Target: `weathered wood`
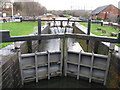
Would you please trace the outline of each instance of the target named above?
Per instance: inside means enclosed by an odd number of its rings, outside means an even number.
[[[106,42],[116,43],[120,43],[120,40],[119,42],[120,39],[119,40],[116,38],[109,37],[97,36],[93,36],[82,34],[55,34],[57,35],[49,34],[41,34],[41,36],[14,36],[6,39],[5,37],[2,41],[3,42],[10,42],[21,41],[36,40],[42,40],[51,39],[62,38],[66,37],[67,38],[73,38],[87,40],[101,41]],[[120,35],[118,36],[120,37]]]

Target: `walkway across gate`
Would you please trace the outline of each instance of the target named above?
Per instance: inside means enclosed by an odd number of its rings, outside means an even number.
[[[35,80],[37,82],[42,79],[46,78],[50,79],[50,77],[60,76],[63,75],[67,76],[68,75],[76,76],[77,80],[78,79],[81,77],[88,78],[89,80],[89,82],[94,81],[98,81],[104,83],[104,85],[106,84],[106,80],[109,67],[110,57],[110,55],[102,55],[91,53],[82,52],[78,52],[80,53],[74,52],[69,51],[68,50],[66,59],[63,59],[63,54],[62,56],[61,51],[57,52],[39,52],[27,54],[20,54],[20,51],[19,54],[19,62],[21,71],[22,83],[23,85],[25,82],[29,82]]]

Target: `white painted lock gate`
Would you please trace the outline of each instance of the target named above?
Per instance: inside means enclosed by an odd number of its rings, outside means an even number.
[[[23,85],[25,82],[29,82],[35,80],[36,80],[37,83],[39,79],[40,80],[46,78],[50,79],[50,77],[61,76],[63,73],[66,76],[76,76],[77,79],[79,79],[83,77],[89,80],[89,82],[94,81],[102,82],[105,86],[106,82],[106,80],[108,72],[110,59],[110,55],[102,55],[91,53],[82,52],[82,50],[80,53],[76,52],[68,51],[65,59],[63,59],[63,56],[60,51],[58,52],[39,52],[27,54],[20,54],[20,51],[19,54],[19,61],[21,73],[22,83]]]

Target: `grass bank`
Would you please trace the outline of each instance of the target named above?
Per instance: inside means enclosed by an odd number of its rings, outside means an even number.
[[[119,30],[115,28],[109,26],[103,25],[105,26],[101,26],[100,24],[91,24],[91,33],[92,33],[98,36],[102,36],[113,37],[118,37],[118,35],[116,36],[111,36],[110,34],[113,32],[117,34],[119,33]],[[79,23],[82,25],[86,27],[88,27],[88,23]],[[102,33],[102,30],[105,30],[106,32],[107,33]],[[97,30],[98,27],[102,29],[101,30]],[[120,44],[116,44],[116,45],[120,47]]]
[[[10,35],[13,36],[17,36],[28,35],[35,31],[35,27],[37,30],[37,24],[38,26],[37,22],[10,22],[6,23],[2,23],[2,30],[10,30]],[[0,43],[0,48],[2,48],[12,43],[12,42],[8,43]],[[41,24],[44,25],[44,23]]]
[[[109,34],[113,32],[117,34],[119,33],[119,30],[109,26],[104,25],[104,26],[99,25],[101,24],[91,24],[91,33],[92,33],[98,36],[103,36],[114,37],[118,37],[116,36],[112,36]],[[106,33],[102,33],[102,31],[96,29],[98,28],[98,27],[102,29],[102,30],[106,30]],[[86,27],[89,25],[86,23],[79,23],[82,25]]]

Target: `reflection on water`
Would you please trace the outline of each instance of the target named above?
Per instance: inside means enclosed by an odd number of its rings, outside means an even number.
[[[84,79],[77,80],[76,78],[72,77],[55,77],[53,78],[49,79],[51,80],[43,79],[45,80],[41,80],[37,83],[33,82],[28,83],[23,86],[23,88],[104,88],[106,87],[101,84],[95,83],[91,82],[93,83],[88,83],[88,80],[82,80]]]

